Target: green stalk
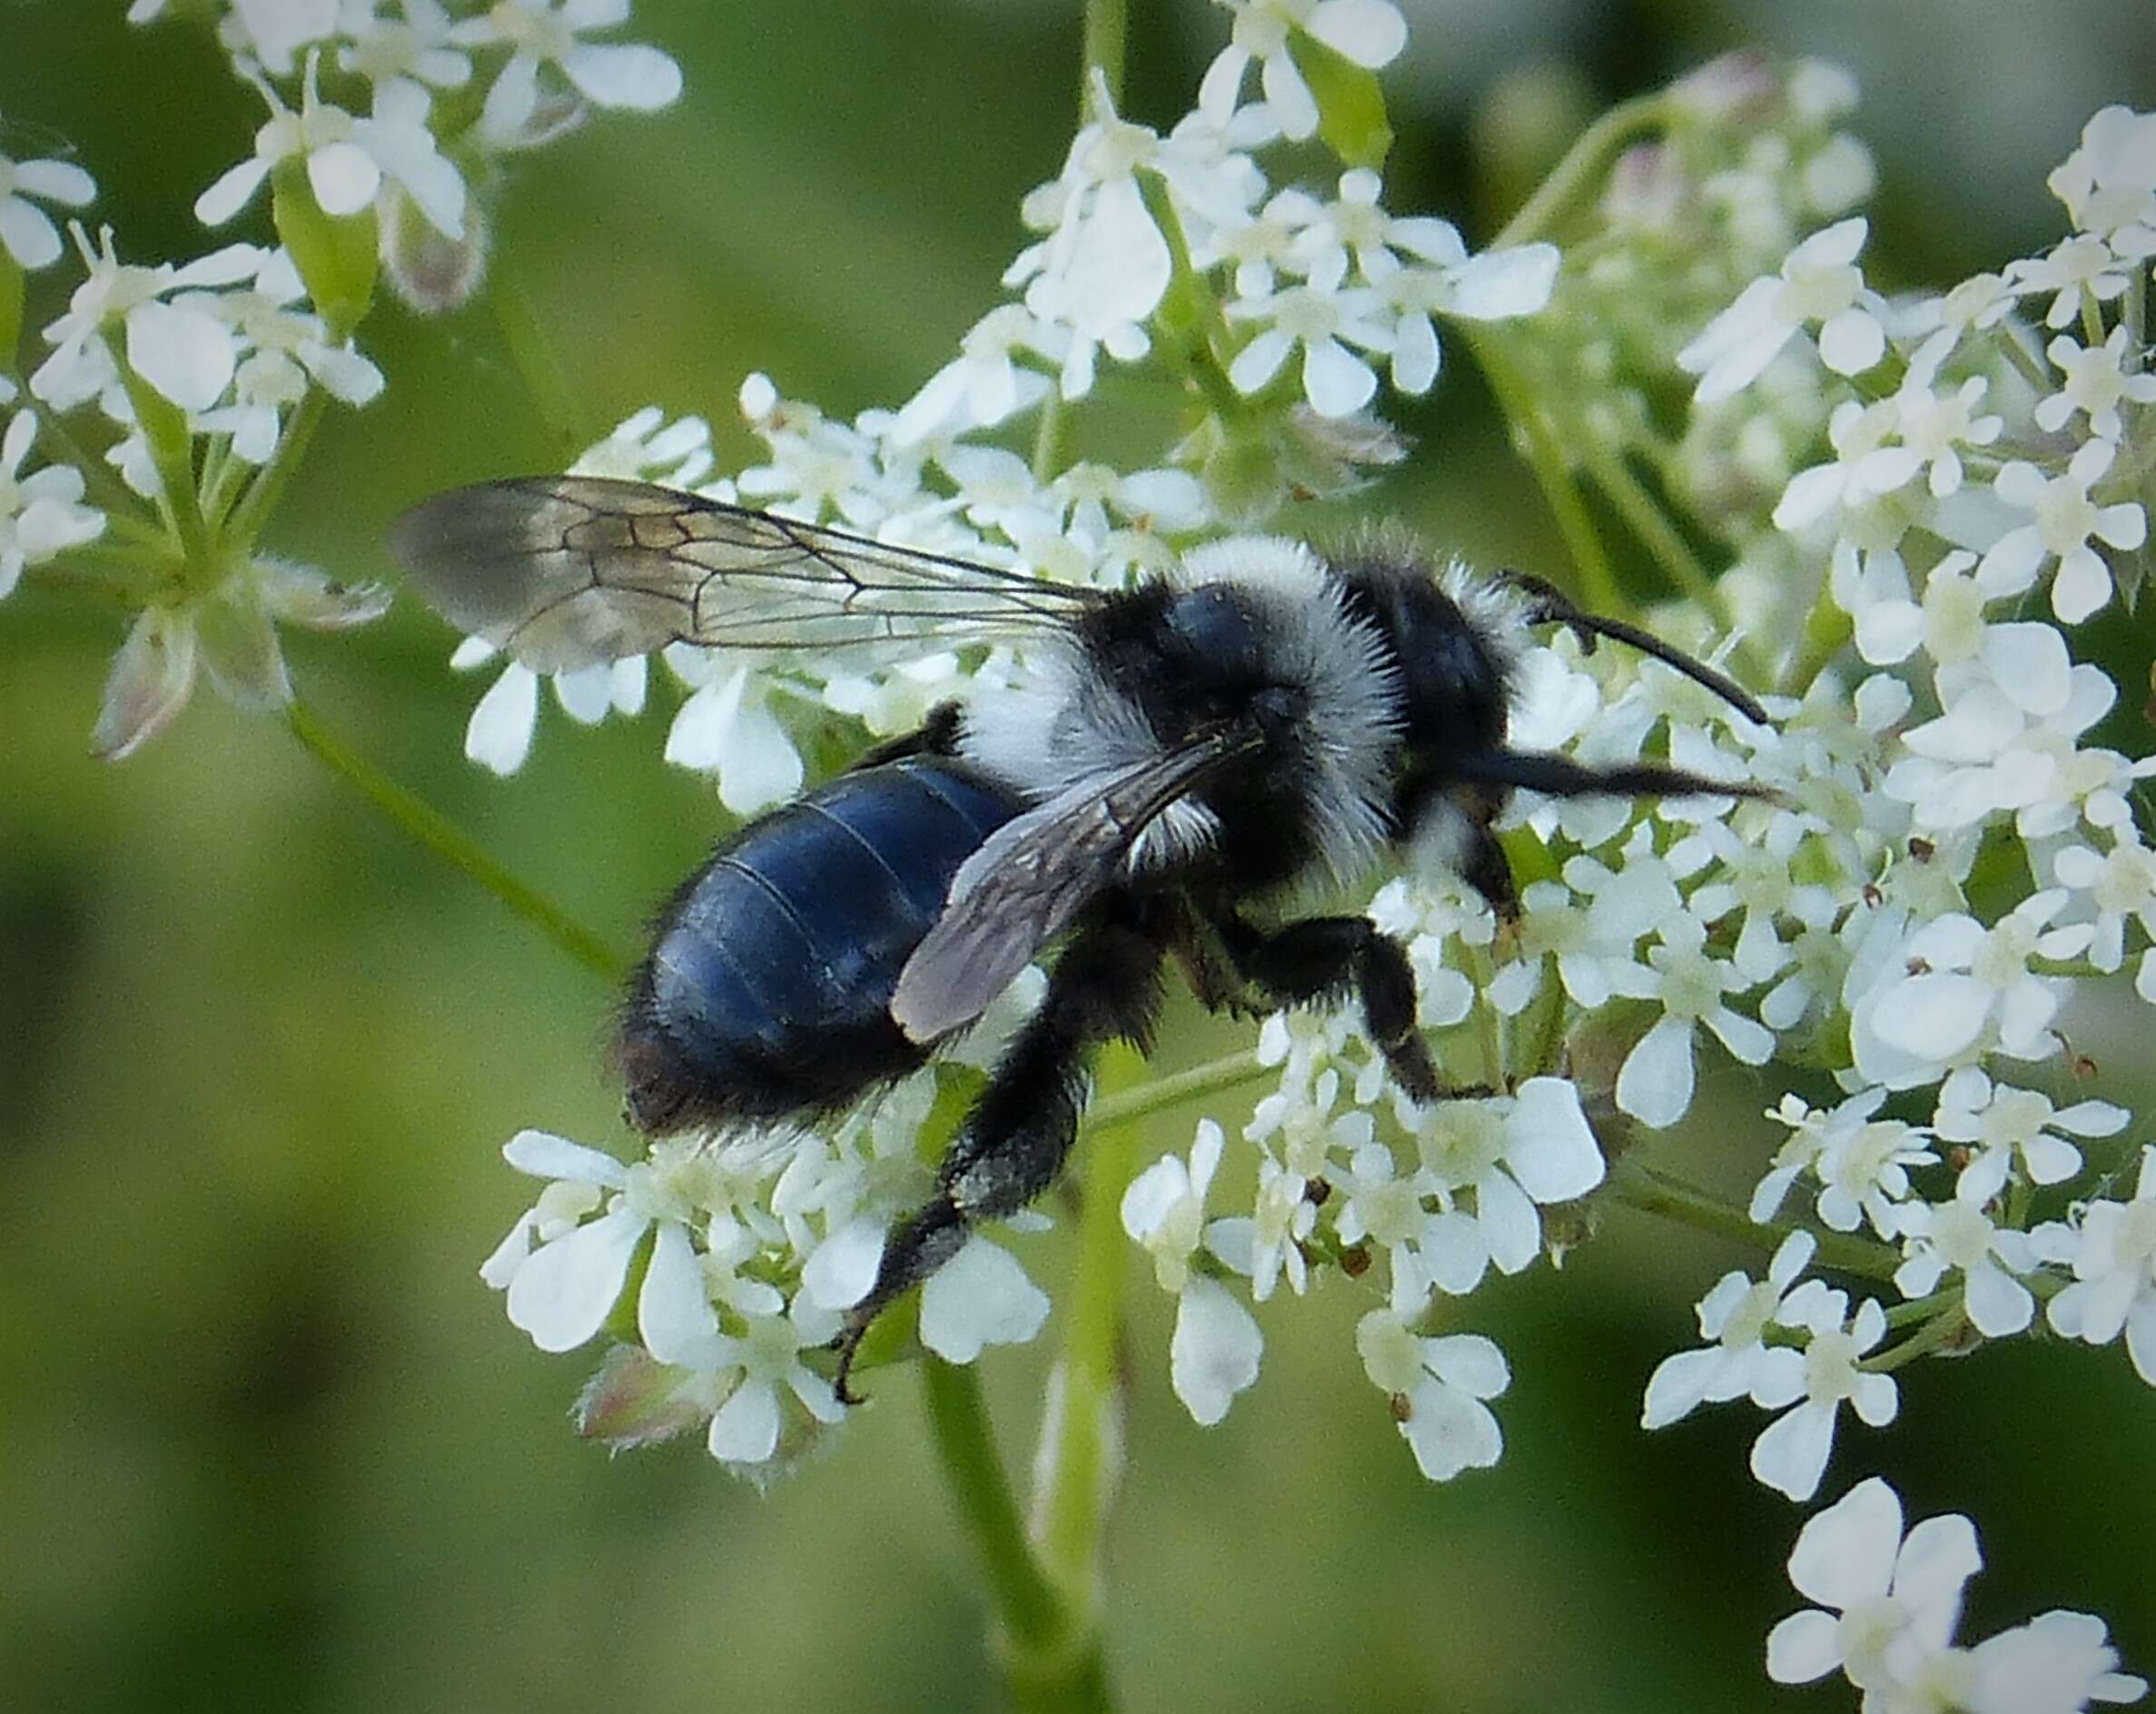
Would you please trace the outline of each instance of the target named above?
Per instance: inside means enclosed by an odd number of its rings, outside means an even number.
[[[1793,1231],[1810,1230],[1798,1222],[1780,1219],[1755,1224],[1747,1212],[1715,1194],[1648,1165],[1634,1153],[1621,1156],[1609,1179],[1610,1194],[1621,1204],[1771,1252]],[[1884,1244],[1842,1233],[1815,1233],[1817,1263],[1824,1267],[1868,1278],[1890,1280],[1904,1260],[1899,1252]]]
[[[1969,1330],[1968,1317],[1957,1293],[1951,1304],[1923,1323],[1914,1333],[1893,1347],[1860,1361],[1856,1367],[1867,1373],[1889,1373],[1925,1355],[1930,1354],[1953,1342]]]
[[[1658,93],[1627,101],[1609,110],[1582,132],[1544,181],[1493,239],[1489,250],[1525,243],[1541,238],[1562,212],[1591,183],[1621,147],[1640,134],[1663,128],[1666,118],[1666,95]]]
[[[1104,78],[1111,99],[1120,111],[1123,96],[1127,43],[1127,0],[1085,0],[1080,99],[1080,112],[1083,115],[1090,101],[1091,74],[1097,69]]]
[[[1255,1049],[1245,1049],[1166,1076],[1151,1078],[1141,1086],[1092,1102],[1081,1127],[1081,1135],[1090,1136],[1105,1130],[1131,1125],[1182,1103],[1228,1091],[1259,1080],[1271,1070],[1260,1065]]]
[[[1066,1622],[1055,1593],[1042,1574],[1025,1541],[1019,1512],[996,1450],[975,1367],[951,1363],[931,1354],[923,1360],[922,1373],[935,1449],[1010,1645],[1032,1653],[1044,1647]]]
[[[513,276],[503,275],[487,294],[509,356],[541,421],[566,461],[587,444],[574,392],[544,331],[542,322],[525,289]]]
[[[1065,1615],[1062,1630],[1044,1650],[1014,1657],[1009,1676],[1024,1706],[1106,1709],[1110,1705],[1102,1659],[1102,1552],[1120,1471],[1123,1410],[1117,1361],[1127,1250],[1119,1208],[1134,1164],[1138,1134],[1126,1125],[1096,1131],[1089,1144],[1078,1235],[1078,1265],[1069,1298],[1056,1381],[1058,1395],[1044,1421],[1032,1532],[1039,1563]]]
[[[287,420],[272,457],[255,477],[230,517],[224,530],[225,539],[243,551],[251,550],[307,449],[329,396],[318,386],[307,392]]]
[[[1565,451],[1516,368],[1487,329],[1460,329],[1508,422],[1525,438],[1527,459],[1579,573],[1584,604],[1608,617],[1630,619],[1637,617],[1623,595]]]
[[[288,725],[302,746],[360,793],[412,839],[478,883],[594,974],[609,982],[618,981],[630,962],[519,877],[442,816],[337,738],[305,702],[295,698],[286,708]]]

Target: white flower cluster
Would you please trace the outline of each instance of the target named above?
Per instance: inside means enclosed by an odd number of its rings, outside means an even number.
[[[1595,349],[1573,417],[1578,461],[1637,524],[1659,503],[1624,462],[1650,451],[1696,527],[1739,545],[1742,562],[1714,592],[1758,621],[1730,667],[1769,693],[1760,724],[1675,669],[1564,636],[1523,654],[1512,743],[1604,768],[1666,764],[1744,790],[1656,803],[1518,793],[1498,827],[1525,885],[1504,921],[1433,862],[1383,887],[1369,913],[1409,950],[1434,1053],[1464,1099],[1411,1102],[1350,1015],[1302,1012],[1266,1022],[1257,1058],[1278,1077],[1239,1139],[1213,1119],[1127,1185],[1121,1221],[1177,1304],[1170,1378],[1200,1423],[1219,1422],[1261,1370],[1258,1306],[1338,1275],[1370,1294],[1356,1345],[1419,1467],[1435,1480],[1497,1461],[1507,1358],[1487,1337],[1453,1331],[1454,1302],[1589,1233],[1597,1199],[1666,1207],[1685,1193],[1645,1158],[1726,1060],[1781,1068],[1750,1217],[1777,1242],[1764,1279],[1731,1273],[1699,1305],[1704,1348],[1670,1357],[1647,1385],[1649,1427],[1740,1397],[1774,1414],[1752,1453],[1757,1478],[1800,1502],[1818,1493],[1844,1404],[1874,1428],[1897,1414],[1904,1362],[2036,1324],[2156,1362],[2156,1148],[2131,1200],[2100,1194],[2126,1111],[2044,1091],[2073,984],[2133,966],[2156,1002],[2156,869],[2131,798],[2155,768],[2089,741],[2118,690],[2064,630],[2135,589],[2155,392],[2137,336],[2156,223],[2155,120],[2108,112],[2052,182],[2078,228],[2058,249],[1925,299],[1890,302],[1864,279],[1868,155],[1836,127],[1854,88],[1825,67],[1723,66],[1666,97],[1671,124],[1777,115],[1738,157],[1693,174],[1682,148],[1618,162],[1583,273],[1605,295],[1756,256],[1713,309],[1638,342],[1663,368],[1625,372],[1629,346],[1568,327],[1548,244],[1471,258],[1443,223],[1386,213],[1376,171],[1351,156],[1328,194],[1270,183],[1266,150],[1333,128],[1291,51],[1304,36],[1363,69],[1398,52],[1397,13],[1379,0],[1251,0],[1185,119],[1163,134],[1123,119],[1100,84],[1062,174],[1026,200],[1033,243],[956,356],[901,407],[836,422],[752,376],[739,402],[768,460],[715,481],[705,425],[640,411],[579,463],[1052,579],[1112,586],[1251,511],[1252,450],[1267,504],[1287,489],[1290,445],[1340,480],[1379,458],[1378,373],[1414,393],[1439,370],[1433,315],[1525,322],[1478,333],[1497,374]],[[517,1323],[553,1350],[637,1323],[586,1395],[590,1432],[629,1442],[707,1422],[715,1454],[759,1467],[831,1417],[829,1392],[801,1357],[867,1289],[885,1230],[924,1184],[931,1073],[831,1132],[660,1143],[635,1167],[526,1134],[511,1159],[557,1180],[487,1267]],[[667,664],[689,689],[666,744],[747,815],[799,788],[799,714],[905,731],[939,698],[1024,665],[942,653],[865,671],[811,657],[755,661],[672,650]],[[1147,469],[1033,468],[994,438],[1088,398],[1105,356],[1184,381],[1206,420]],[[1964,1652],[1928,1617],[1906,1672],[1958,1672],[1963,1706],[1987,1708],[2043,1663],[2063,1709],[2123,1690],[2100,1641],[2056,1615]],[[1041,1300],[985,1238],[925,1291],[921,1337],[949,1357],[1032,1333]],[[474,711],[467,749],[504,772],[528,753],[540,687],[511,664]],[[558,678],[554,696],[579,721],[642,707],[645,662]],[[1654,441],[1640,402],[1676,367],[1692,376],[1706,436]],[[1777,1645],[1782,1665],[1828,1669],[1807,1620]],[[1673,237],[1698,222],[1731,240],[1706,267]],[[1698,610],[1662,614],[1665,633],[1715,623]]]
[[[802,1361],[838,1334],[846,1311],[869,1293],[891,1225],[928,1194],[934,1171],[922,1153],[924,1126],[946,1082],[973,1086],[1043,985],[1034,971],[1010,991],[961,1047],[826,1129],[795,1126],[658,1140],[635,1163],[539,1131],[519,1132],[503,1149],[510,1165],[549,1183],[482,1267],[481,1278],[505,1293],[509,1318],[544,1352],[572,1351],[618,1323],[622,1339],[579,1406],[582,1432],[618,1445],[641,1444],[705,1425],[711,1455],[750,1474],[796,1455],[845,1413],[826,1372]],[[1008,1251],[979,1233],[922,1289],[918,1335],[926,1348],[952,1362],[972,1362],[986,1345],[1030,1341],[1044,1322],[1050,1303]]]
[[[1375,170],[1350,166],[1329,197],[1270,183],[1260,155],[1311,136],[1320,113],[1290,49],[1301,34],[1366,69],[1390,61],[1404,37],[1399,13],[1381,0],[1237,5],[1231,41],[1203,81],[1196,109],[1165,136],[1120,118],[1100,83],[1062,175],[1028,196],[1024,216],[1040,234],[1005,275],[1023,298],[991,310],[963,339],[961,352],[901,407],[837,422],[751,375],[738,403],[767,461],[714,481],[707,427],[641,411],[576,461],[579,472],[639,478],[903,544],[1070,582],[1115,587],[1251,509],[1249,490],[1223,491],[1219,453],[1258,444],[1277,454],[1260,510],[1278,505],[1293,484],[1332,490],[1398,454],[1382,425],[1364,413],[1382,363],[1400,391],[1426,391],[1439,366],[1434,317],[1492,321],[1531,313],[1548,298],[1558,257],[1547,243],[1472,258],[1449,223],[1387,213]],[[1380,1150],[1276,1161],[1255,1222],[1199,1218],[1221,1134],[1203,1130],[1190,1159],[1159,1164],[1132,1185],[1124,1211],[1182,1303],[1173,1365],[1201,1418],[1215,1421],[1257,1369],[1256,1330],[1215,1275],[1238,1267],[1266,1294],[1280,1277],[1301,1289],[1314,1213],[1305,1195],[1329,1166],[1360,1168],[1326,1215],[1350,1246],[1375,1243],[1381,1206],[1428,1193],[1449,1198],[1456,1216],[1395,1275],[1394,1302],[1364,1323],[1362,1351],[1428,1469],[1443,1473],[1496,1458],[1498,1432],[1482,1401],[1504,1386],[1504,1361],[1484,1340],[1429,1341],[1408,1331],[1435,1278],[1525,1266],[1539,1243],[1535,1202],[1578,1194],[1602,1168],[1569,1085],[1552,1080],[1489,1104],[1423,1118],[1427,1165],[1389,1190]],[[912,729],[936,701],[1023,669],[1000,650],[976,660],[941,651],[866,670],[849,661],[670,648],[663,659],[688,691],[668,728],[667,758],[712,773],[727,808],[750,815],[797,792],[806,775],[797,735],[820,711],[885,736]],[[489,1266],[519,1324],[555,1350],[592,1337],[612,1308],[642,1234],[622,1168],[587,1162],[569,1178],[577,1217],[613,1205],[588,1225],[547,1224],[547,1199]],[[1121,363],[1156,360],[1182,380],[1209,366],[1214,413],[1156,466],[1127,471],[1080,461],[1044,477],[991,439],[1021,415],[1086,399],[1103,351]],[[837,1228],[786,1226],[785,1245],[762,1253],[762,1277],[789,1282],[788,1315],[827,1339],[831,1313],[861,1297],[888,1221],[921,1187],[905,1086],[876,1109],[908,1171],[884,1175],[872,1218]],[[697,1143],[696,1161],[732,1160],[738,1149],[780,1163],[727,1209],[703,1205],[690,1252],[709,1260],[726,1230],[773,1232],[779,1201],[825,1155],[858,1174],[859,1124],[832,1138]],[[474,707],[466,753],[500,773],[527,758],[541,698],[538,676],[511,661]],[[554,677],[554,700],[581,723],[643,708],[649,666],[638,659]],[[969,1278],[968,1291],[996,1327],[1027,1321]],[[1459,978],[1429,969],[1425,1005],[1452,1005]],[[679,1359],[679,1345],[645,1328],[642,1362]],[[948,1356],[966,1342],[947,1340],[925,1303],[924,1340]],[[1546,1116],[1571,1111],[1562,1143],[1531,1140]],[[577,1280],[574,1313],[559,1314],[556,1278]],[[480,665],[493,651],[468,639],[454,664]],[[955,1266],[935,1275],[931,1301],[949,1302]],[[739,1306],[714,1298],[731,1339]],[[575,1260],[585,1250],[608,1261],[588,1276]],[[1252,64],[1264,99],[1241,102]],[[1299,351],[1295,383],[1274,380]],[[661,1414],[677,1427],[679,1388]],[[550,1240],[522,1262],[534,1233]]]
[[[1902,1502],[1888,1483],[1872,1477],[1805,1524],[1788,1563],[1797,1592],[1818,1604],[1780,1620],[1766,1638],[1767,1673],[1779,1683],[1805,1683],[1839,1670],[1862,1695],[1864,1709],[1960,1710],[1963,1714],[2081,1714],[2091,1703],[2122,1704],[2145,1696],[2147,1681],[2119,1670],[2103,1622],[2087,1614],[2057,1610],[1968,1647],[1954,1643],[1964,1584],[1983,1566],[1974,1529],[1968,1518],[1952,1513],[1924,1520],[1904,1533]]]
[[[477,286],[486,253],[483,221],[466,175],[489,154],[546,142],[595,106],[652,109],[675,99],[679,70],[656,48],[586,39],[625,21],[628,0],[509,0],[459,19],[435,0],[401,0],[392,15],[377,0],[236,0],[203,8],[237,74],[257,88],[270,111],[248,158],[222,174],[194,203],[204,225],[227,223],[270,186],[282,243],[271,250],[236,243],[179,264],[123,263],[113,231],[72,230],[83,272],[27,381],[38,413],[15,416],[0,450],[0,597],[31,567],[89,580],[137,615],[109,676],[92,748],[109,759],[129,755],[181,711],[199,673],[243,707],[282,707],[292,696],[276,626],[341,629],[379,616],[387,594],[259,555],[253,545],[325,400],[360,408],[380,396],[385,377],[352,340],[381,276],[420,309],[450,308]],[[90,174],[64,160],[0,161],[0,271],[45,269],[64,255],[61,236],[41,203],[82,209],[96,193]],[[94,411],[78,441],[103,445],[109,470],[59,461],[23,474],[31,445],[81,459],[59,420]],[[0,357],[0,403],[17,395],[12,319]],[[165,11],[161,0],[135,0],[129,20],[146,24]]]

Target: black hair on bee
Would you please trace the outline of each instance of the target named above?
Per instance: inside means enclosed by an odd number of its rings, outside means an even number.
[[[1765,711],[1731,679],[1627,623],[1586,613],[1541,580],[1430,564],[1395,536],[1376,536],[1330,559],[1291,539],[1216,540],[1120,591],[1053,584],[639,483],[566,476],[491,483],[436,497],[399,520],[391,547],[439,611],[539,671],[565,670],[677,642],[890,660],[971,642],[1017,642],[1024,679],[936,710],[920,729],[729,836],[665,907],[628,990],[616,1052],[633,1121],[652,1134],[793,1118],[836,1110],[922,1065],[1050,947],[1059,948],[1043,1001],[1015,1035],[941,1163],[933,1196],[896,1225],[837,1345],[841,1396],[862,1336],[882,1311],[954,1254],[978,1221],[1016,1214],[1053,1183],[1076,1134],[1093,1054],[1112,1038],[1148,1046],[1171,959],[1209,1007],[1243,1011],[1354,998],[1397,1083],[1421,1102],[1449,1095],[1416,1024],[1417,986],[1403,946],[1360,915],[1293,915],[1313,885],[1349,886],[1390,850],[1449,866],[1503,918],[1518,913],[1512,875],[1490,826],[1517,788],[1563,796],[1765,795],[1653,761],[1599,768],[1508,742],[1524,654],[1538,624],[1621,641],[1667,663],[1757,723]]]

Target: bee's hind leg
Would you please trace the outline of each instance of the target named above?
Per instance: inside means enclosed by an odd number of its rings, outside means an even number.
[[[940,1166],[935,1194],[893,1230],[885,1243],[876,1279],[868,1293],[850,1312],[835,1346],[839,1357],[835,1383],[842,1402],[855,1402],[848,1380],[861,1341],[883,1310],[954,1256],[979,1220],[1009,1216],[1029,1204],[1053,1184],[1071,1146],[1085,1096],[1092,1055],[1101,1044],[1120,1037],[1145,1048],[1159,1005],[1160,946],[1136,925],[1104,914],[1071,941],[1056,964],[1040,1007],[1014,1037]]]

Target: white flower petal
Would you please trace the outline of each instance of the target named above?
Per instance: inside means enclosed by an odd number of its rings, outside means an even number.
[[[535,1251],[518,1271],[508,1290],[507,1311],[511,1323],[528,1333],[540,1350],[559,1352],[582,1345],[600,1330],[619,1296],[634,1249],[649,1224],[644,1215],[623,1207],[583,1225]]]
[[[1508,1167],[1528,1194],[1539,1204],[1560,1202],[1580,1197],[1602,1181],[1605,1170],[1604,1159],[1581,1106],[1577,1088],[1568,1079],[1537,1076],[1521,1085],[1506,1123]]]
[[[468,758],[506,777],[519,769],[529,755],[537,712],[538,679],[522,663],[511,662],[474,708],[467,728],[464,749]]]
[[[1815,1493],[1832,1448],[1835,1408],[1829,1402],[1809,1402],[1796,1406],[1769,1424],[1754,1442],[1749,1462],[1754,1475],[1764,1484],[1801,1503]]]
[[[136,304],[125,317],[127,362],[146,381],[183,411],[204,411],[216,402],[232,381],[235,367],[234,341],[224,324],[204,312],[151,300]]]
[[[1210,1427],[1223,1419],[1235,1394],[1255,1383],[1264,1344],[1258,1325],[1248,1309],[1217,1281],[1193,1274],[1181,1295],[1171,1348],[1171,1377],[1175,1392],[1199,1424]]]
[[[647,1349],[660,1362],[683,1362],[705,1350],[718,1329],[716,1314],[705,1286],[703,1273],[686,1228],[677,1221],[664,1221],[658,1224],[653,1251],[638,1297],[638,1332]]]
[[[921,1338],[929,1349],[954,1363],[974,1362],[985,1345],[1025,1342],[1036,1335],[1046,1320],[1051,1303],[1008,1253],[986,1239],[975,1235],[923,1286],[920,1316]]]
[[[519,1172],[534,1176],[618,1189],[627,1183],[627,1169],[614,1155],[534,1128],[519,1131],[502,1149],[503,1158]]]
[[[1676,1123],[1689,1107],[1695,1088],[1693,1031],[1689,1022],[1666,1015],[1637,1044],[1620,1068],[1615,1090],[1617,1105],[1651,1128],[1664,1128]]]
[[[768,1460],[776,1450],[780,1427],[779,1405],[775,1388],[768,1381],[746,1380],[713,1417],[707,1441],[711,1457],[729,1463],[760,1463]]]

